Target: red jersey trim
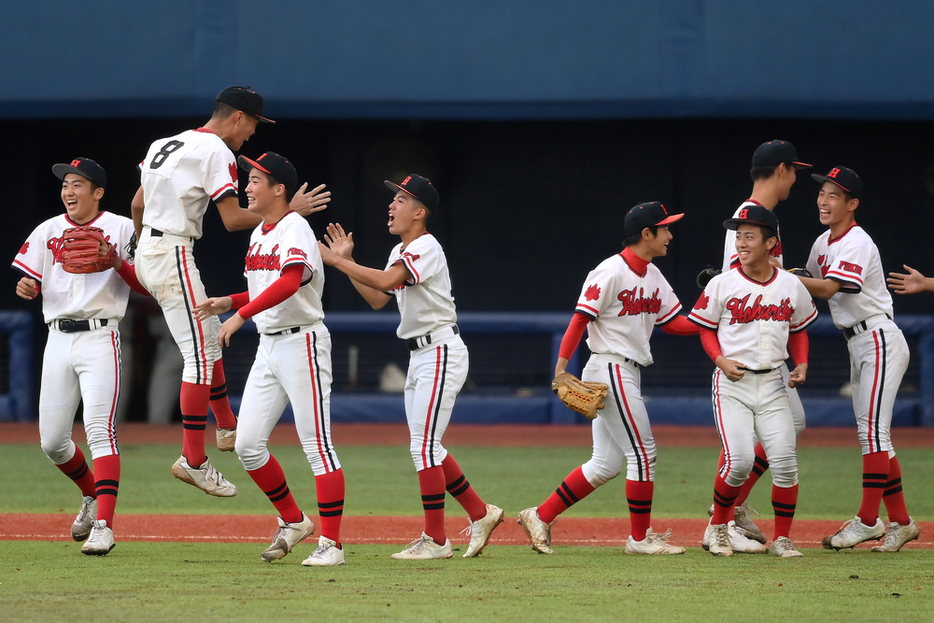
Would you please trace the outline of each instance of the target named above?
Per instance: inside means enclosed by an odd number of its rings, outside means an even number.
[[[837,238],[832,238],[828,232],[828,246],[840,240],[848,234],[852,229],[858,225],[855,221]]]
[[[766,286],[770,284],[777,278],[778,271],[774,266],[772,275],[767,281],[761,282],[751,278],[743,271],[741,266],[738,266],[736,269],[743,278],[752,283],[762,286]]]

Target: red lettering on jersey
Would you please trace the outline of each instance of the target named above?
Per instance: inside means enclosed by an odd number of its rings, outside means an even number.
[[[732,316],[729,324],[744,324],[757,321],[767,321],[790,322],[795,310],[792,306],[789,298],[784,299],[779,305],[771,304],[765,305],[761,303],[762,297],[761,293],[752,305],[748,306],[749,293],[741,299],[734,298],[727,302],[726,308],[731,312]]]
[[[585,292],[585,300],[589,301],[593,301],[599,299],[601,293],[601,289],[598,285],[594,284],[589,286]]]
[[[819,265],[823,265],[826,258],[826,256],[824,255],[819,255],[818,258],[818,263]]]
[[[744,220],[747,218],[748,212],[748,208],[745,208],[740,211],[738,219]]]
[[[412,254],[407,252],[402,254],[402,257],[410,259],[413,263],[420,258],[420,254]]]
[[[633,316],[644,313],[657,314],[660,312],[661,302],[658,297],[659,289],[655,290],[651,297],[646,298],[643,289],[639,288],[638,297],[636,293],[636,287],[631,290],[623,290],[617,296],[618,300],[622,303],[622,308],[618,316],[628,315]]]
[[[50,238],[47,243],[47,248],[51,251],[53,258],[53,265],[57,263],[61,263],[64,249],[64,237],[60,238]]]
[[[825,279],[829,271],[829,267],[824,264],[826,259],[826,255],[818,255],[818,263],[821,273],[821,277]]]
[[[280,258],[278,252],[278,245],[275,245],[271,251],[267,254],[259,254],[259,245],[253,244],[249,249],[245,261],[246,271],[280,271]]]
[[[707,309],[709,305],[709,298],[706,292],[702,292],[697,301],[693,309]]]
[[[296,255],[300,256],[305,259],[307,259],[307,255],[303,250],[296,248],[290,248],[288,251],[287,255],[292,256],[292,255]]]
[[[19,251],[19,254],[26,254],[28,251],[29,246],[29,242],[27,240],[21,247]]]
[[[852,273],[857,275],[861,275],[862,271],[862,267],[856,264],[851,263],[840,260],[839,267],[843,271]]]
[[[840,171],[840,169],[838,168],[834,168],[828,173],[827,177],[832,178],[836,178]]]
[[[235,185],[238,181],[238,177],[237,164],[232,162],[229,166],[229,173],[232,181]]]

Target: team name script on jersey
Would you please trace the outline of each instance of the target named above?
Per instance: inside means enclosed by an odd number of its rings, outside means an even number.
[[[265,254],[260,253],[257,245],[253,244],[248,250],[245,263],[246,271],[259,271],[263,270],[274,271],[280,271],[280,258],[278,252],[279,245],[275,245],[269,253]]]
[[[661,301],[658,297],[659,289],[655,290],[651,297],[645,298],[643,288],[638,288],[638,297],[636,293],[637,288],[632,288],[634,289],[621,291],[617,296],[618,300],[622,303],[622,308],[618,316],[628,315],[633,316],[645,313],[650,313],[659,314],[661,306]]]
[[[51,251],[53,258],[53,265],[62,262],[64,249],[64,237],[59,238],[50,238],[47,243],[47,248]],[[22,247],[20,253],[25,253],[28,249],[28,243]],[[105,234],[104,239],[109,245],[110,241],[110,236]]]
[[[729,324],[743,324],[762,320],[784,322],[790,322],[795,310],[792,306],[790,298],[783,299],[780,304],[762,304],[762,295],[759,295],[751,306],[747,305],[750,296],[748,293],[745,297],[729,299],[725,308],[730,311],[732,316]]]

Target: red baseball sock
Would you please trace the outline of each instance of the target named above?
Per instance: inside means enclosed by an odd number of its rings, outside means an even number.
[[[901,472],[900,465],[896,457],[893,456],[889,461],[889,470],[888,479],[884,491],[882,499],[885,505],[889,521],[894,522],[900,525],[906,525],[910,523],[910,518],[905,504],[901,481]]]
[[[449,452],[442,464],[446,489],[465,510],[472,521],[477,521],[486,516],[486,504],[477,494],[464,475],[459,465]]]
[[[96,497],[94,475],[87,465],[84,455],[80,448],[76,444],[74,456],[67,462],[56,467],[75,482],[81,491],[83,496],[90,497]]]
[[[283,520],[288,523],[298,523],[302,521],[302,512],[297,505],[290,491],[282,469],[275,457],[271,455],[265,465],[255,470],[246,471],[267,497],[276,509]]]
[[[578,467],[568,475],[552,495],[542,504],[538,508],[538,516],[544,523],[549,523],[568,508],[594,491],[595,487],[588,482],[583,473],[582,467]]]
[[[745,503],[752,489],[764,473],[769,467],[769,463],[761,443],[758,443],[755,448],[755,457],[754,464],[749,476],[740,489],[740,493],[737,497],[735,505],[740,506]]]
[[[433,539],[437,544],[442,545],[447,541],[444,524],[445,483],[443,469],[440,465],[435,467],[424,469],[418,472],[418,476],[425,519],[425,533]]]
[[[341,468],[336,471],[315,477],[319,515],[321,523],[321,534],[340,545],[340,529],[344,504],[345,488],[344,474]]]
[[[796,502],[798,495],[798,484],[788,488],[782,488],[773,484],[772,491],[772,504],[774,516],[774,522],[773,541],[781,536],[790,537],[790,530],[793,520],[796,508]]]
[[[96,477],[96,493],[98,505],[98,511],[96,519],[106,521],[108,527],[113,528],[113,522],[119,486],[121,464],[119,455],[111,455],[102,457],[93,460]]]
[[[223,363],[221,358],[215,362],[213,369],[212,382],[210,390],[210,408],[217,423],[218,428],[231,429],[236,429],[237,425],[237,419],[231,408],[228,397]]]
[[[718,525],[727,523],[733,519],[733,510],[736,498],[740,491],[740,487],[733,487],[728,485],[723,478],[718,472],[715,482],[714,501],[714,513],[711,520],[711,524]]]
[[[183,382],[181,387],[180,404],[183,421],[183,453],[190,467],[196,468],[201,466],[207,459],[205,452],[205,432],[209,402],[210,386]]]
[[[873,526],[877,522],[879,509],[889,476],[890,463],[887,451],[871,453],[863,456],[863,470],[862,501],[858,514],[862,522],[868,526]]]
[[[654,489],[654,482],[635,481],[626,479],[626,493],[630,516],[632,538],[637,541],[643,541],[651,522],[651,512]]]

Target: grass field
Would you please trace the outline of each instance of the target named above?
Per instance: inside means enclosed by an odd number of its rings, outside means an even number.
[[[294,555],[272,565],[258,561],[262,545],[247,543],[159,543],[119,541],[120,513],[275,514],[233,455],[212,454],[212,461],[241,488],[239,496],[221,501],[175,481],[168,471],[178,452],[178,444],[122,445],[123,469],[117,512],[117,548],[102,559],[82,556],[79,544],[67,541],[0,541],[0,621],[166,621],[379,620],[458,621],[488,616],[506,620],[598,621],[603,620],[678,621],[763,618],[776,621],[928,621],[934,611],[934,549],[906,549],[896,555],[878,555],[865,549],[837,552],[808,548],[803,559],[778,560],[768,556],[712,557],[697,546],[676,557],[631,557],[615,547],[563,547],[553,556],[534,555],[526,546],[490,546],[479,559],[415,562],[389,560],[399,545],[354,544],[352,534],[346,534],[347,565],[331,569],[306,569]],[[590,456],[587,447],[452,447],[452,451],[481,495],[505,508],[510,519],[522,508],[539,504],[570,471]],[[346,514],[360,516],[419,516],[416,478],[405,447],[343,445],[338,450],[347,477]],[[2,513],[75,513],[79,499],[75,487],[52,467],[36,444],[0,444]],[[852,517],[859,503],[861,462],[857,448],[802,448],[798,518],[843,520]],[[660,448],[653,518],[662,530],[665,518],[699,517],[709,505],[716,460],[715,448]],[[934,521],[934,453],[924,447],[900,450],[908,506],[917,521]],[[314,509],[314,481],[298,446],[273,447],[300,505]],[[607,485],[567,512],[567,517],[626,517],[622,480]],[[770,518],[767,476],[750,501]],[[450,515],[463,515],[455,503],[448,501]]]

